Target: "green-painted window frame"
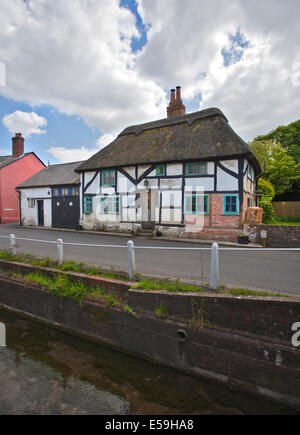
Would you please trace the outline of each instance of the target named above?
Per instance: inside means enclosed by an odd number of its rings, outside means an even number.
[[[223,210],[223,214],[226,215],[239,215],[239,195],[237,194],[226,194],[225,196],[224,194]],[[228,198],[235,198],[236,211],[226,211],[227,199]]]
[[[165,176],[166,174],[166,165],[164,164],[157,164],[156,167],[156,176]],[[162,172],[160,174],[159,170],[160,172],[160,168],[162,168]]]
[[[208,175],[208,163],[206,162],[192,162],[190,163],[186,163],[185,168],[185,175],[188,176],[203,176]],[[191,173],[190,171],[191,167],[193,167],[196,165],[203,165],[205,169],[203,171],[201,170],[194,173]]]
[[[93,212],[93,197],[91,196],[85,196],[84,199],[84,214],[92,214]]]
[[[102,169],[101,172],[101,186],[104,187],[114,187],[116,184],[116,170],[114,169]],[[113,173],[114,175],[114,183],[105,183],[104,180],[105,174],[107,174],[108,173]]]
[[[104,214],[108,214],[117,215],[120,213],[120,199],[119,195],[111,195],[107,196],[104,196],[100,198],[100,213]]]
[[[184,197],[184,214],[193,215],[208,215],[209,213],[209,195],[193,194],[186,194]],[[193,198],[195,198],[194,205],[195,203],[195,207],[194,211],[192,205],[192,209],[187,209],[187,198],[192,198],[192,202],[193,202]],[[204,198],[204,210],[199,212],[198,207],[198,203],[200,199],[201,199]],[[205,202],[207,206],[205,211]]]

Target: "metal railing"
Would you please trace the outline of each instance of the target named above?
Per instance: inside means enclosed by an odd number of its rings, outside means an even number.
[[[189,247],[180,247],[142,246],[134,245],[133,241],[129,240],[126,245],[116,245],[94,244],[77,243],[71,242],[65,242],[61,239],[57,239],[56,241],[36,239],[17,237],[12,233],[8,236],[0,235],[0,238],[9,238],[9,250],[12,255],[16,255],[16,239],[26,241],[41,243],[45,243],[56,244],[57,248],[57,260],[58,264],[62,264],[64,255],[63,248],[65,246],[79,246],[108,248],[127,249],[128,271],[128,276],[132,281],[136,275],[135,251],[139,249],[165,250],[180,251],[211,251],[210,272],[210,288],[214,290],[218,289],[219,285],[219,252],[222,251],[271,251],[300,251],[300,248],[250,248],[242,247],[244,248],[232,247],[219,247],[218,243],[213,243],[211,247],[197,247],[193,248]]]

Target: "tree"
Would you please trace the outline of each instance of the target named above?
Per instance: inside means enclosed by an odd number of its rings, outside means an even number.
[[[294,183],[300,180],[300,163],[296,163],[286,150],[282,147],[280,143],[275,143],[271,140],[265,140],[259,141],[257,140],[249,144],[252,150],[258,159],[263,169],[263,178],[271,182],[275,189],[276,196],[292,190]]]
[[[296,120],[298,121],[293,122],[286,126],[280,126],[276,128],[276,129],[265,135],[261,135],[256,137],[253,141],[272,141],[273,143],[280,144],[294,160],[296,163],[300,163],[300,120]]]

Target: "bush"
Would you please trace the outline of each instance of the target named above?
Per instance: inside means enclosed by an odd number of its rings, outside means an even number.
[[[261,178],[258,182],[258,189],[262,191],[262,195],[259,200],[259,206],[264,209],[263,210],[263,223],[270,223],[272,220],[274,214],[274,210],[272,205],[272,201],[275,195],[275,190],[272,184],[267,180]]]
[[[271,200],[267,197],[262,197],[260,200],[260,207],[264,208],[263,209],[263,223],[270,223],[272,220],[274,214],[274,210],[272,204],[272,200]]]

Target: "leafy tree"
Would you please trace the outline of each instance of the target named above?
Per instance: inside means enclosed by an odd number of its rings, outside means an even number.
[[[286,126],[280,126],[276,128],[276,129],[265,135],[261,135],[256,137],[253,141],[271,141],[277,144],[280,144],[295,161],[296,163],[300,163],[300,120],[296,120],[298,121],[293,122]]]
[[[300,180],[300,163],[296,163],[288,153],[281,145],[270,140],[259,141],[257,140],[249,144],[251,148],[258,159],[263,169],[263,178],[271,182],[275,189],[276,196],[292,190],[294,183]]]

